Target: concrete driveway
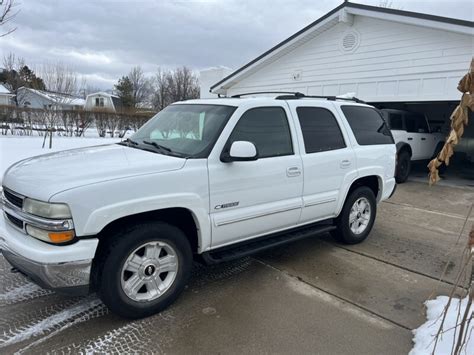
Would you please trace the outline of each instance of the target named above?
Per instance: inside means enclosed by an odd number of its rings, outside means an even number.
[[[424,183],[410,182],[399,186],[393,199],[380,205],[375,226],[368,240],[361,245],[345,246],[334,243],[329,235],[301,241],[252,257],[225,264],[208,267],[195,265],[193,279],[180,299],[165,312],[143,320],[125,321],[109,313],[103,304],[93,295],[83,298],[68,298],[41,289],[17,274],[10,274],[8,264],[0,256],[0,353],[88,352],[229,353],[406,354],[411,348],[411,330],[424,322],[423,301],[435,295],[448,294],[457,275],[460,255],[466,242],[467,230],[456,244],[474,196],[474,189],[437,186],[430,188]],[[471,216],[467,229],[474,220]]]

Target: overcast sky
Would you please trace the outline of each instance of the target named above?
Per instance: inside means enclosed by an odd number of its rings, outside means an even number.
[[[18,29],[13,33],[0,39],[0,56],[12,52],[24,58],[34,68],[44,62],[62,61],[72,66],[77,72],[86,77],[88,84],[105,89],[111,88],[120,76],[125,75],[134,65],[141,65],[146,72],[153,73],[158,66],[169,68],[185,65],[197,70],[214,66],[225,66],[236,69],[340,4],[342,0],[211,0],[204,1],[135,0],[16,0],[20,11],[13,24]],[[408,10],[474,21],[474,0],[392,0],[394,7]],[[377,5],[381,0],[352,0],[356,2]]]

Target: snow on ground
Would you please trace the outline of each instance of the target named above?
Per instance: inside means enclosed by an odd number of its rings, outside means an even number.
[[[449,298],[445,296],[440,296],[433,300],[430,300],[425,303],[427,307],[427,321],[418,328],[413,331],[414,335],[414,346],[409,355],[427,355],[432,354],[435,343],[435,337],[441,324],[443,316],[443,312],[448,302]],[[451,302],[446,319],[443,326],[443,333],[436,346],[435,354],[439,355],[452,354],[453,344],[456,344],[457,339],[460,329],[455,325],[460,323],[468,302],[467,296],[462,301],[454,298]],[[462,349],[461,354],[474,354],[474,322],[471,321],[470,328],[467,332],[469,340]],[[468,319],[473,316],[473,307],[471,307]]]
[[[89,137],[54,137],[53,142],[52,149],[42,147],[44,137],[32,136],[0,136],[0,187],[3,178],[3,174],[9,166],[18,161],[30,157],[49,153],[64,150],[89,146],[114,143],[119,142],[120,138],[101,138],[96,136],[86,135]],[[48,141],[45,146],[48,147]]]

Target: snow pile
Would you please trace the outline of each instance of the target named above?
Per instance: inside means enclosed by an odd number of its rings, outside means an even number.
[[[426,301],[427,311],[427,321],[418,328],[413,331],[414,335],[414,346],[408,355],[425,355],[432,354],[435,344],[435,338],[443,319],[443,313],[450,297],[440,296],[433,300]],[[450,354],[457,341],[458,336],[460,332],[460,327],[455,325],[460,323],[466,309],[468,297],[461,300],[453,298],[450,305],[443,327],[443,331],[436,346],[435,354],[441,355]],[[461,354],[474,354],[474,323],[472,320],[466,333],[468,338],[467,342],[461,350]],[[473,316],[472,311],[473,307],[471,305],[470,313],[467,319]]]
[[[119,142],[122,139],[116,138],[104,138],[96,137],[92,138],[78,137],[53,137],[53,149],[43,148],[42,147],[44,137],[34,136],[0,136],[0,186],[5,171],[9,166],[16,162],[30,157],[64,150],[84,147],[89,146],[108,144]]]

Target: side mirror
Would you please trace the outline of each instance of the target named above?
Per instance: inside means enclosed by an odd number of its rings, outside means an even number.
[[[221,161],[225,162],[244,161],[254,161],[258,159],[258,154],[256,146],[252,143],[247,141],[234,141],[231,146],[229,153],[223,153],[221,156]]]

